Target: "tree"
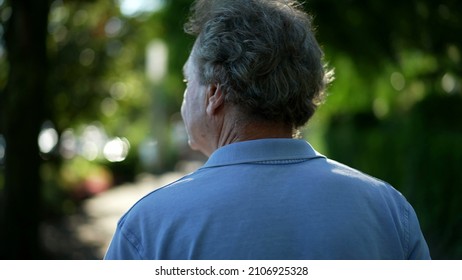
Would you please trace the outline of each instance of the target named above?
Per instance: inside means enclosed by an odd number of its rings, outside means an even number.
[[[10,2],[11,14],[5,32],[6,46],[9,65],[8,81],[6,87],[1,96],[1,113],[2,127],[7,147],[5,157],[5,175],[2,229],[1,248],[1,257],[9,259],[37,259],[40,255],[38,236],[40,197],[40,183],[39,168],[41,160],[39,154],[37,139],[43,117],[43,106],[46,89],[47,71],[46,44],[48,12],[50,4],[48,0],[16,0]]]

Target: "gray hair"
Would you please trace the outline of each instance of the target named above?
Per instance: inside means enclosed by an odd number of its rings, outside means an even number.
[[[294,0],[196,0],[191,9],[191,14],[185,26],[185,32],[197,37],[193,52],[193,56],[199,68],[199,79],[202,84],[219,84],[224,92],[226,101],[234,104],[250,118],[274,122],[283,122],[295,129],[304,125],[314,113],[318,105],[322,102],[327,84],[333,77],[332,71],[328,71],[323,61],[323,53],[314,36],[310,16],[304,12],[301,4]]]

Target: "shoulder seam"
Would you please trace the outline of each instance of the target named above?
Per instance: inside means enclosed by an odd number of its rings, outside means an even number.
[[[405,257],[406,259],[410,257],[409,256],[410,252],[409,253],[410,247],[410,232],[409,213],[409,204],[405,203],[403,205],[403,221],[404,247]]]
[[[140,251],[144,251],[141,243],[136,236],[136,235],[129,231],[124,228],[123,227],[123,223],[119,225],[119,228],[120,232],[122,235],[135,250],[140,258],[140,259],[144,259],[143,256],[143,255]],[[140,249],[141,246],[141,250]]]

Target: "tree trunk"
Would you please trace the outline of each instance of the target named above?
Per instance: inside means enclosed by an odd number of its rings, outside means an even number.
[[[2,124],[6,142],[4,200],[2,205],[4,214],[1,229],[3,235],[0,241],[0,253],[2,258],[9,259],[36,259],[41,258],[39,235],[41,188],[41,183],[39,171],[41,161],[37,141],[38,135],[43,118],[43,105],[47,81],[47,72],[46,41],[48,16],[50,4],[48,0],[15,0],[10,2],[12,13],[7,26],[5,36],[9,66],[9,72],[7,85],[2,97]]]

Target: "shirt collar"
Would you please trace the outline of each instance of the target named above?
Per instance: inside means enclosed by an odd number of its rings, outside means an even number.
[[[298,160],[305,160],[322,157],[324,156],[315,151],[307,141],[298,139],[279,138],[275,139],[263,139],[239,142],[230,144],[217,149],[209,158],[203,167],[214,167],[218,166],[260,162],[265,161]]]

